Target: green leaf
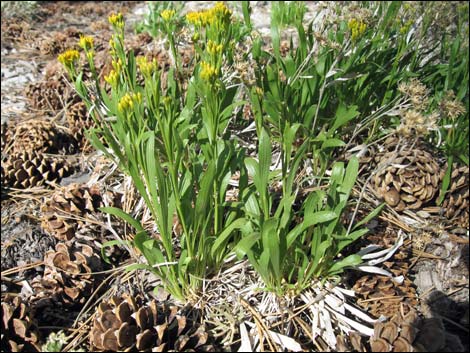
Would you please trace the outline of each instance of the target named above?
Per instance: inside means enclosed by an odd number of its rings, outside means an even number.
[[[343,259],[334,263],[334,265],[329,268],[328,273],[330,275],[341,273],[344,269],[345,267],[349,267],[356,266],[362,263],[362,257],[356,254],[352,254],[354,255],[350,255]]]
[[[226,227],[220,234],[216,236],[216,239],[213,244],[211,249],[211,253],[212,257],[215,257],[217,253],[222,251],[225,252],[225,250],[221,248],[227,241],[234,230],[239,229],[246,225],[247,221],[245,218],[239,218]]]
[[[142,231],[146,232],[145,231],[141,224],[134,218],[129,214],[125,212],[121,209],[114,207],[100,207],[99,210],[106,213],[116,216],[122,219],[134,227],[138,232]]]
[[[337,217],[336,213],[331,211],[321,211],[311,214],[304,214],[304,220],[291,231],[287,234],[287,249],[289,249],[292,244],[299,235],[305,230],[313,225],[330,221]]]
[[[363,219],[352,227],[353,230],[364,224],[368,222],[379,214],[386,204],[387,203],[383,203],[377,207]]]
[[[346,239],[341,240],[337,242],[337,250],[335,255],[339,253],[343,248],[349,245],[365,234],[370,230],[366,228],[365,229],[361,229],[353,232],[348,235]]]
[[[147,270],[153,272],[155,272],[155,268],[151,266],[144,264],[133,264],[126,266],[125,270],[131,272],[129,271],[140,270]]]
[[[151,266],[156,265],[154,264],[165,262],[164,257],[160,249],[159,243],[154,239],[150,238],[146,232],[147,231],[138,231],[134,237],[134,242],[135,246],[139,249],[146,259]]]
[[[282,260],[285,254],[280,254],[280,243],[278,231],[278,220],[274,218],[270,218],[263,223],[261,235],[263,247],[265,255],[271,264],[274,272],[275,278],[280,279],[281,275],[280,271]]]
[[[335,116],[335,120],[333,125],[329,131],[331,132],[329,133],[334,133],[337,129],[356,117],[359,113],[357,110],[358,107],[353,105],[348,108],[341,102],[337,109]]]
[[[197,196],[196,205],[195,207],[197,220],[199,224],[200,224],[206,220],[207,216],[206,212],[208,208],[210,203],[211,193],[214,181],[215,173],[215,165],[214,161],[211,161],[208,166],[208,167],[203,176],[201,181],[201,185],[199,193]]]
[[[356,181],[358,174],[359,162],[357,157],[353,156],[349,161],[346,170],[344,178],[339,188],[339,191],[347,195],[346,200],[349,195]]]
[[[241,239],[235,247],[234,249],[237,255],[238,259],[240,259],[244,256],[249,254],[252,253],[252,247],[257,243],[260,238],[260,234],[258,233],[251,233],[253,234],[246,235]]]
[[[440,195],[436,203],[440,206],[443,201],[445,197],[447,191],[450,184],[453,161],[453,156],[449,156],[448,163],[446,171],[443,179],[442,182]]]
[[[322,145],[321,148],[322,150],[327,148],[338,147],[344,146],[345,144],[342,140],[334,138],[330,138],[326,140],[325,140]]]

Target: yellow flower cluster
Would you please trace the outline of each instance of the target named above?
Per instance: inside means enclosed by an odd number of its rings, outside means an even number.
[[[123,15],[120,13],[116,14],[112,13],[108,18],[108,20],[111,25],[121,29],[124,27],[124,22]]]
[[[207,10],[202,11],[198,12],[191,12],[186,15],[187,21],[197,27],[204,27],[208,25],[212,25],[215,23],[224,23],[229,24],[232,12],[232,11],[227,8],[223,2],[217,2],[215,6]]]
[[[201,61],[201,70],[200,77],[204,80],[210,82],[212,82],[217,76],[217,70],[215,67],[208,63],[203,61],[202,63]]]
[[[361,20],[358,20],[354,18],[348,22],[348,28],[350,28],[352,41],[355,41],[363,35],[367,28],[367,24]]]
[[[58,56],[58,61],[64,65],[64,66],[69,67],[73,66],[74,63],[79,59],[80,55],[78,51],[69,49],[63,53]]]
[[[107,75],[104,76],[105,81],[110,84],[112,88],[116,88],[118,86],[119,82],[119,75],[115,70],[111,70],[111,72]]]
[[[157,70],[158,66],[158,64],[155,58],[154,58],[152,62],[148,61],[146,57],[144,56],[140,56],[136,58],[136,60],[137,64],[142,74],[146,77],[150,77],[153,73],[153,72]]]
[[[166,9],[161,12],[161,14],[160,14],[164,21],[168,22],[169,21],[173,18],[176,12],[174,11],[176,10],[170,10]]]
[[[120,100],[118,104],[118,111],[123,112],[131,110],[134,108],[134,104],[140,104],[142,101],[142,96],[140,92],[138,93],[131,93],[133,94],[126,93]]]
[[[215,42],[211,40],[209,40],[207,44],[207,52],[212,56],[217,56],[222,52],[223,46],[222,44],[218,44]]]
[[[94,40],[93,37],[80,35],[79,44],[79,46],[85,50],[86,51],[93,49],[94,44]]]
[[[114,70],[115,71],[119,73],[122,71],[122,60],[120,59],[116,60],[118,61],[113,60],[111,63]]]

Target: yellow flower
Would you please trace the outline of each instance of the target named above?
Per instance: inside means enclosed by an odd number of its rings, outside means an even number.
[[[162,11],[161,14],[160,14],[164,21],[168,22],[169,21],[173,18],[176,12],[174,11],[176,10],[167,10],[169,9]]]
[[[367,24],[361,20],[359,20],[352,18],[348,23],[348,27],[351,31],[351,35],[352,41],[355,41],[363,35],[367,28]]]
[[[89,61],[93,60],[93,59],[95,55],[95,54],[94,50],[91,50],[87,52],[86,55],[86,56]]]
[[[79,44],[80,47],[87,51],[93,48],[94,42],[94,41],[93,37],[80,35]]]
[[[229,10],[223,2],[217,2],[212,10],[215,17],[220,18],[218,19],[225,20],[230,19],[232,12],[233,11]]]
[[[209,40],[207,44],[207,50],[210,55],[215,56],[216,56],[222,52],[223,46],[224,45],[220,44],[217,45],[215,41]]]
[[[118,61],[113,60],[111,63],[114,70],[119,73],[122,71],[122,60],[120,59],[118,59]]]
[[[139,91],[138,93],[134,93],[132,97],[133,100],[138,104],[142,103],[142,95]]]
[[[76,50],[67,50],[67,51],[63,53],[58,56],[58,61],[62,63],[64,66],[68,67],[73,66],[74,63],[79,59],[80,55],[78,51]]]
[[[118,109],[120,112],[124,112],[133,108],[133,102],[130,94],[127,93],[127,94],[123,96],[120,100],[118,104]]]
[[[196,26],[200,26],[201,24],[201,17],[200,12],[189,12],[186,16],[186,20],[190,23]]]
[[[154,58],[152,62],[148,61],[146,57],[144,56],[140,56],[136,58],[136,60],[137,64],[142,74],[146,77],[150,77],[155,70],[156,72],[156,70],[158,66],[156,59]]]
[[[115,70],[111,70],[111,72],[107,75],[104,76],[105,81],[107,82],[112,86],[110,87],[116,88],[119,82],[119,75]]]
[[[204,27],[208,25],[212,25],[216,23],[227,24],[230,22],[232,11],[227,8],[223,2],[217,2],[215,6],[207,10],[202,11],[198,12],[191,12],[186,15],[187,21],[197,27]]]
[[[134,104],[140,104],[142,101],[142,96],[140,92],[138,93],[131,93],[133,94],[126,93],[120,100],[118,104],[118,110],[121,112],[125,112],[133,109],[134,108]]]
[[[123,16],[121,13],[116,14],[112,13],[108,18],[108,20],[111,25],[121,29],[122,28],[124,27],[124,23]]]
[[[201,69],[200,77],[204,80],[208,81],[209,82],[213,81],[216,78],[217,74],[217,69],[213,66],[206,62],[201,62],[201,66],[202,70]]]

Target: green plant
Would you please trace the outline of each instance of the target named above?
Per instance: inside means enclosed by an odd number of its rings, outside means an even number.
[[[78,59],[75,54],[60,56],[74,81],[78,92],[92,112],[99,127],[87,133],[93,145],[114,160],[123,171],[130,176],[149,209],[159,232],[158,238],[150,237],[139,222],[130,215],[117,208],[103,208],[104,211],[122,218],[134,227],[136,232],[132,243],[147,260],[147,264],[133,264],[129,269],[147,269],[159,276],[167,290],[177,299],[195,299],[204,279],[218,269],[229,251],[232,233],[239,228],[241,211],[235,202],[226,200],[228,182],[237,170],[243,175],[243,149],[237,149],[234,141],[222,138],[233,109],[244,102],[233,102],[238,87],[225,88],[221,69],[225,56],[224,50],[230,43],[230,38],[222,38],[214,26],[227,28],[225,34],[230,33],[230,11],[222,4],[216,4],[205,26],[206,42],[201,43],[200,60],[183,96],[176,72],[172,68],[168,73],[164,90],[161,83],[162,76],[155,61],[150,62],[145,56],[135,58],[133,52],[126,53],[124,46],[124,20],[121,14],[110,16],[109,20],[115,31],[110,42],[113,69],[105,79],[107,84],[103,88],[95,77],[95,85],[85,85],[82,73],[77,74],[74,68]],[[80,44],[89,60],[88,65],[93,68],[93,50],[92,41],[83,39]],[[175,12],[171,10],[164,10],[161,15],[165,22],[165,32],[170,35]],[[213,242],[218,242],[219,251],[215,253],[210,252]],[[138,85],[138,73],[144,78],[144,86]],[[97,100],[92,101],[90,96],[96,92]],[[109,148],[100,141],[100,137],[104,139]],[[182,229],[176,232],[175,225]]]
[[[347,266],[356,266],[362,262],[360,255],[352,255],[342,258],[337,258],[343,248],[357,239],[369,230],[358,227],[380,212],[380,207],[353,227],[351,232],[340,222],[341,216],[346,208],[349,196],[356,179],[358,171],[358,159],[352,158],[345,170],[343,163],[338,162],[333,165],[328,191],[317,190],[311,193],[302,203],[298,215],[293,208],[298,194],[293,189],[294,177],[307,147],[308,141],[303,144],[295,154],[287,174],[282,177],[283,191],[278,206],[274,207],[275,201],[268,191],[269,182],[274,173],[270,173],[271,157],[271,141],[264,127],[259,137],[259,162],[249,157],[245,161],[249,174],[253,179],[253,185],[245,190],[243,197],[244,207],[247,223],[242,229],[243,237],[235,249],[239,257],[247,256],[251,264],[260,275],[264,282],[267,290],[274,292],[281,296],[292,290],[296,295],[307,287],[313,279],[323,279],[340,274]],[[295,138],[295,128],[287,139]],[[295,218],[300,218],[300,222],[295,222]],[[218,247],[213,247],[213,252],[217,251]]]
[[[271,21],[276,23],[283,28],[291,25],[295,25],[302,22],[307,9],[304,1],[272,1],[271,4]]]
[[[179,15],[184,5],[184,2],[178,1],[148,1],[148,13],[144,16],[144,20],[136,24],[135,29],[136,33],[141,33],[147,31],[151,36],[155,38],[163,33],[164,33],[165,21],[161,15],[165,10],[170,11],[175,11],[175,23],[181,25],[183,21],[183,17]]]

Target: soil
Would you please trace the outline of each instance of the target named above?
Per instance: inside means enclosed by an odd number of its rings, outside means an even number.
[[[147,10],[147,5],[140,2],[103,2],[41,2],[33,18],[22,18],[2,16],[1,61],[1,122],[11,127],[20,122],[35,118],[46,119],[65,123],[65,109],[52,111],[33,107],[31,100],[26,97],[25,90],[28,84],[44,80],[47,66],[56,61],[58,42],[67,31],[73,30],[97,37],[100,43],[108,43],[111,33],[106,19],[111,13],[121,11],[125,17],[128,38],[137,41],[137,36],[132,30],[133,24],[143,19],[143,15]],[[431,217],[411,228],[404,217],[401,221],[410,239],[417,239],[423,236],[423,232],[430,234],[425,238],[421,256],[415,251],[410,260],[409,278],[413,281],[420,304],[417,308],[426,319],[437,318],[441,320],[447,333],[454,335],[455,340],[447,339],[445,351],[454,349],[468,351],[469,313],[469,251],[468,230],[462,234],[453,232],[454,226],[447,224],[447,228],[440,227],[441,219]],[[46,197],[50,196],[53,190],[45,188],[30,192],[6,192],[2,187],[1,228],[1,241],[2,301],[6,292],[25,294],[32,280],[44,272],[43,259],[46,251],[54,249],[57,240],[42,229],[40,208]],[[60,184],[65,185],[75,182],[89,182],[95,177],[103,182],[107,169],[100,170],[94,153],[73,155],[78,171]],[[269,35],[270,2],[256,1],[254,5],[253,20],[256,29],[264,35]],[[307,19],[319,13],[318,19],[327,14],[322,2],[318,3],[308,2]],[[70,327],[80,310],[66,312],[64,320],[54,326]],[[185,12],[210,6],[206,1],[185,2]],[[49,320],[39,326],[49,326],[55,319]],[[397,233],[399,228],[385,223]],[[2,145],[2,163],[6,155]],[[44,330],[43,335],[52,332],[49,328]],[[387,216],[380,221],[387,223]],[[407,246],[411,249],[412,245],[409,241]],[[116,187],[125,183],[119,182]],[[357,246],[367,245],[362,243]]]

